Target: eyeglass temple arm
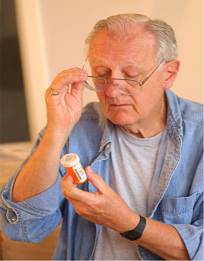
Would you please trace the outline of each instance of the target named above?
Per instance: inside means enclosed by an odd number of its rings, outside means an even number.
[[[89,56],[87,56],[82,66],[82,68],[83,70],[86,63],[86,61],[87,61]]]
[[[158,65],[153,71],[142,83],[142,84],[139,85],[142,86],[153,74],[158,68],[162,63],[162,62],[166,60],[164,59],[162,59],[162,60]]]

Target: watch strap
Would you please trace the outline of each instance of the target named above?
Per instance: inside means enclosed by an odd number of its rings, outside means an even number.
[[[140,220],[138,224],[135,229],[131,230],[132,231],[127,231],[123,233],[120,233],[122,237],[126,238],[132,241],[139,239],[141,237],[144,230],[146,226],[146,219],[144,217],[140,216]]]

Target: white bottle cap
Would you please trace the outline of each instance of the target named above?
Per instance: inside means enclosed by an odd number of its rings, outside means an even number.
[[[73,153],[69,153],[71,154],[67,154],[62,157],[60,161],[63,167],[71,167],[79,163],[80,160],[79,159],[78,155]]]

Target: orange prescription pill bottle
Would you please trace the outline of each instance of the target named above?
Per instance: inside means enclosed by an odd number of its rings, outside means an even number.
[[[72,176],[75,185],[76,184],[80,184],[84,183],[87,179],[86,173],[85,172],[81,164],[80,165],[80,160],[77,154],[71,153],[63,156],[60,161],[63,167],[65,167],[66,171],[67,171],[68,175]]]

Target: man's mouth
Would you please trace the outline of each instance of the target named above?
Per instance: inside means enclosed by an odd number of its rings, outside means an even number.
[[[128,107],[132,105],[128,104],[112,104],[109,106],[116,107]]]

